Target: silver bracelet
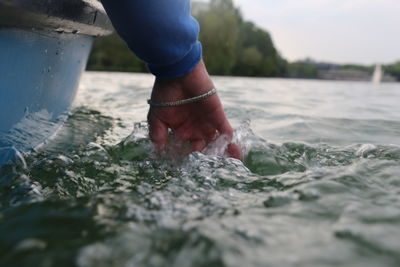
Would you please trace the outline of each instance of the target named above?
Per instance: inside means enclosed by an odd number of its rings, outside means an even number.
[[[155,107],[171,107],[183,105],[196,102],[216,94],[217,91],[214,87],[213,89],[206,93],[198,96],[182,100],[177,101],[160,103],[154,102],[150,99],[147,100],[147,102],[150,106]]]

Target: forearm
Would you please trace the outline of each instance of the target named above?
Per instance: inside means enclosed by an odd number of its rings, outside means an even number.
[[[180,77],[190,72],[199,62],[201,58],[201,45],[198,41],[199,26],[197,22],[190,14],[190,0],[101,0],[115,28],[119,34],[125,41],[133,52],[147,64],[150,71],[158,77],[165,78],[173,78]]]

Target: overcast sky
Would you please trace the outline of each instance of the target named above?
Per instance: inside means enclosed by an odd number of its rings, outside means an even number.
[[[254,22],[271,33],[276,46],[283,56],[291,61],[308,57],[322,61],[328,61],[340,63],[361,63],[365,64],[378,63],[386,63],[400,60],[400,0],[234,0],[235,4],[240,7],[245,18]]]

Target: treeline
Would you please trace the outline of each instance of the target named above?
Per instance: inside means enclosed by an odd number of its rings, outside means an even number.
[[[383,68],[386,73],[391,75],[397,79],[397,81],[400,81],[400,61],[399,61],[392,64],[384,65]]]
[[[146,68],[145,64],[134,55],[130,50],[122,39],[115,33],[111,35],[107,36],[98,38],[94,43],[91,54],[89,58],[87,66],[87,70],[106,71],[135,72],[146,72]]]
[[[197,12],[194,8],[194,13],[201,26],[200,39],[204,47],[204,59],[211,74],[224,75],[263,76],[273,77],[286,75],[287,69],[287,62],[280,56],[273,43],[270,34],[254,25],[253,23],[245,21],[241,15],[239,10],[233,5],[232,0],[212,0],[207,7],[201,8]]]
[[[210,73],[216,75],[259,76],[271,77],[286,76],[288,69],[288,65],[287,61],[283,59],[275,48],[269,33],[259,28],[252,23],[244,20],[239,11],[233,4],[232,0],[212,0],[209,4],[193,2],[193,13],[199,22],[201,27],[200,40],[202,43],[204,52],[203,57]],[[135,56],[130,51],[125,44],[115,33],[109,36],[98,38],[95,43],[86,69],[90,70],[146,72],[146,66]]]
[[[327,63],[320,63],[309,59],[288,63],[279,53],[275,47],[269,33],[250,22],[243,19],[239,9],[234,6],[232,0],[211,0],[210,3],[198,2],[192,2],[193,8],[192,12],[199,22],[201,27],[200,39],[203,46],[203,57],[211,74],[218,75],[274,77],[305,78],[320,78],[320,71],[336,69],[348,70],[357,70],[372,73],[375,66],[349,65],[343,65]],[[127,46],[115,33],[109,36],[98,38],[95,43],[87,66],[88,70],[135,72],[147,72],[146,67],[144,63],[131,53]],[[384,71],[400,81],[400,62],[383,66]]]
[[[306,59],[290,63],[288,67],[287,77],[292,78],[301,78],[316,79],[320,78],[320,72],[330,70],[339,70],[358,71],[366,73],[372,75],[375,69],[375,65],[368,65],[346,64],[338,64],[322,62],[318,62],[311,59]],[[393,77],[398,81],[400,81],[400,61],[390,64],[382,65],[384,73]]]

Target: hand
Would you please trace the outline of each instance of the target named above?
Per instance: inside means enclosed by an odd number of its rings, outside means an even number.
[[[150,138],[158,149],[162,150],[168,144],[168,129],[172,129],[174,135],[179,140],[185,142],[189,142],[191,146],[191,151],[201,151],[212,141],[220,135],[226,135],[229,140],[232,140],[233,130],[224,113],[222,105],[217,93],[207,98],[194,103],[173,107],[150,107],[148,115]],[[202,60],[190,73],[182,77],[174,79],[163,79],[157,78],[154,85],[151,97],[152,101],[161,103],[175,101],[190,98],[206,93],[214,87]],[[240,159],[241,155],[239,147],[231,143],[227,149],[230,156]]]

